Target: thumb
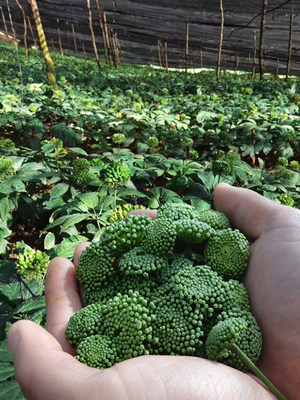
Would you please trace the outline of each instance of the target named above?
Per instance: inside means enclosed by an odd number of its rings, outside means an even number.
[[[10,328],[8,336],[8,345],[13,355],[16,377],[23,393],[27,399],[41,399],[45,400],[64,399],[85,399],[88,392],[86,388],[89,375],[95,376],[95,369],[83,365],[69,354],[62,351],[62,349],[60,345],[53,336],[40,326],[30,321],[23,320],[17,322]],[[100,377],[101,371],[97,371]]]
[[[230,220],[234,227],[238,229],[251,239],[256,239],[261,236],[262,233],[267,232],[273,228],[278,221],[278,217],[283,211],[284,215],[289,207],[280,206],[280,205],[266,198],[251,190],[243,188],[233,187],[225,183],[221,183],[216,186],[214,193],[214,201],[216,209],[226,215]]]

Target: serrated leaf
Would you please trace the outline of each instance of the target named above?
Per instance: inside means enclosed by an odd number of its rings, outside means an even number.
[[[9,349],[7,344],[7,340],[5,339],[0,342],[0,362],[13,362],[13,357]]]
[[[14,261],[4,260],[0,260],[0,277],[1,281],[4,277],[7,277],[11,275],[15,272],[15,263]]]
[[[118,192],[118,196],[120,197],[137,196],[140,198],[148,198],[148,196],[139,191],[135,189],[126,188],[124,189],[119,189]]]
[[[28,300],[22,303],[15,311],[15,313],[29,313],[35,310],[43,308],[44,310],[46,306],[45,297],[43,296],[38,296],[40,297],[35,297]]]
[[[7,197],[3,197],[0,201],[0,217],[1,221],[3,221],[6,226],[6,224],[7,220],[9,215],[10,207],[9,201]]]
[[[88,218],[89,216],[89,214],[72,214],[74,215],[70,215],[68,219],[67,218],[61,226],[61,232],[65,231],[65,230],[74,225]]]
[[[200,123],[204,121],[208,121],[213,120],[213,119],[218,117],[218,114],[215,113],[210,111],[203,110],[199,112],[196,117],[197,122]]]
[[[69,185],[65,183],[60,183],[56,185],[52,188],[50,195],[50,200],[52,200],[62,196],[68,191],[69,187]]]
[[[0,362],[0,382],[2,382],[8,379],[9,378],[13,377],[15,375],[15,371],[13,366],[11,364],[3,362]]]
[[[17,192],[20,193],[22,192],[26,192],[26,188],[24,183],[21,178],[16,177],[12,177],[14,178],[9,179],[9,184],[11,188],[12,189]]]
[[[78,197],[81,202],[85,205],[86,205],[88,209],[95,208],[98,206],[99,200],[99,193],[97,192],[87,192],[89,193],[84,193],[79,195]]]
[[[87,156],[88,154],[86,151],[80,148],[74,147],[72,147],[68,149],[79,154]]]
[[[3,382],[0,383],[0,396],[1,400],[18,400],[25,399],[17,382],[15,379]]]
[[[44,247],[46,250],[50,250],[55,244],[55,236],[52,232],[48,233],[45,237],[44,242]]]

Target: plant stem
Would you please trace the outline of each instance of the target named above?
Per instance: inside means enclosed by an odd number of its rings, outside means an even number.
[[[255,365],[248,357],[235,343],[230,346],[230,350],[234,352],[241,361],[259,378],[269,389],[279,400],[287,400],[287,398],[272,384],[269,380]]]

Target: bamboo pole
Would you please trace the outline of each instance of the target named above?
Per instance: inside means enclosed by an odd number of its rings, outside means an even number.
[[[185,52],[185,71],[187,74],[188,69],[189,57],[189,23],[186,24],[186,29]]]
[[[165,43],[165,49],[164,47],[165,55],[165,67],[168,74],[169,76],[169,72],[168,57],[168,44],[166,40]]]
[[[256,71],[257,60],[256,56],[257,50],[257,37],[256,30],[254,30],[253,33],[253,57],[252,74],[252,79],[255,79]]]
[[[9,34],[7,26],[6,20],[2,7],[0,7],[1,11],[2,18],[3,22],[6,35],[9,36]]]
[[[54,90],[56,89],[55,67],[49,51],[41,20],[39,11],[38,6],[36,0],[27,0],[28,3],[32,12],[36,28],[41,49],[46,64],[47,72],[47,81],[49,85],[51,85]]]
[[[277,58],[277,60],[275,74],[276,80],[278,78],[279,74],[279,69],[280,65],[279,58]]]
[[[259,55],[260,77],[261,81],[264,77],[265,68],[264,61],[264,47],[265,37],[266,17],[268,1],[269,0],[263,0],[262,13],[261,23],[260,32],[260,36]]]
[[[236,49],[235,54],[235,69],[237,72],[239,65],[239,53]]]
[[[27,39],[27,28],[26,15],[24,9],[20,3],[19,0],[15,0],[17,4],[21,11],[23,18],[24,31],[23,38],[25,51],[25,55],[28,60],[29,58],[28,46]]]
[[[101,69],[101,65],[99,56],[95,39],[95,36],[93,27],[92,12],[91,7],[90,0],[86,0],[88,13],[89,23],[89,27],[91,35],[93,47],[97,64],[99,69]]]
[[[64,57],[64,53],[62,44],[61,35],[60,29],[59,26],[59,19],[57,19],[57,26],[58,38],[60,53],[62,57]]]
[[[218,52],[217,69],[217,80],[221,79],[220,78],[221,68],[221,64],[222,50],[223,44],[224,26],[224,15],[223,0],[220,0],[220,6],[221,18],[220,35],[219,48]]]
[[[160,40],[157,41],[158,52],[158,56],[159,66],[162,67],[162,44]]]
[[[77,45],[76,34],[74,26],[74,24],[71,24],[72,28],[73,37],[74,45],[74,49],[76,54],[78,53],[78,49]]]
[[[109,43],[107,43],[107,39],[104,24],[104,18],[102,10],[100,6],[99,0],[95,0],[97,8],[101,31],[103,40],[104,51],[106,62],[106,63],[110,68],[111,66],[112,60],[111,60],[108,49],[109,45]]]
[[[288,55],[286,71],[286,81],[288,81],[290,73],[291,65],[291,57],[292,49],[293,35],[293,31],[294,15],[292,11],[290,18],[289,35],[288,51]]]

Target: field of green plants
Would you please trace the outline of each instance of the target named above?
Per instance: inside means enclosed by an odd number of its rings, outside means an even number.
[[[31,50],[28,61],[21,49],[0,45],[0,327],[0,399],[16,399],[23,398],[15,379],[11,356],[7,349],[5,335],[11,323],[24,317],[40,324],[45,324],[45,306],[43,281],[49,259],[57,255],[71,258],[76,245],[81,241],[97,239],[105,226],[121,218],[132,208],[157,208],[165,202],[186,202],[201,210],[213,207],[212,195],[216,183],[223,182],[252,189],[278,202],[300,208],[300,87],[299,80],[286,81],[269,77],[263,81],[252,80],[247,73],[224,72],[219,83],[215,78],[215,70],[192,73],[160,70],[149,66],[122,66],[117,69],[104,67],[100,71],[92,59],[53,54],[58,84],[55,92],[45,82],[45,66],[39,51]]]

